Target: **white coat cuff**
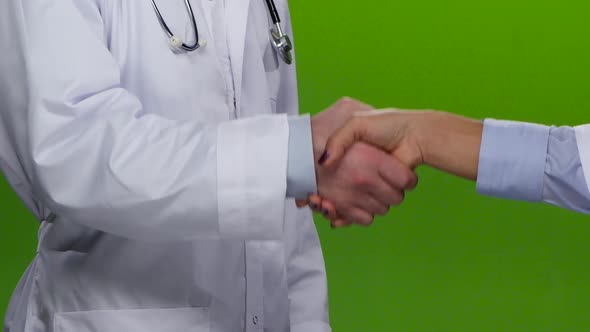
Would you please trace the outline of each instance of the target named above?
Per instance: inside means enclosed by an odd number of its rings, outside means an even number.
[[[288,157],[287,180],[287,198],[306,199],[312,193],[317,192],[313,146],[311,130],[311,123],[309,115],[289,117],[288,121],[289,125],[289,142]]]
[[[222,238],[231,238],[265,240],[281,239],[283,227],[286,185],[287,153],[289,129],[286,115],[272,115],[232,121],[220,125],[218,131],[217,167],[219,231]]]
[[[331,332],[331,328],[330,325],[324,322],[320,321],[312,321],[310,322],[306,322],[292,325],[290,331],[293,332]]]
[[[477,182],[477,190],[480,194],[518,200],[537,201],[542,201],[544,176],[550,127],[535,124],[509,121],[504,121],[485,119],[480,152]]]

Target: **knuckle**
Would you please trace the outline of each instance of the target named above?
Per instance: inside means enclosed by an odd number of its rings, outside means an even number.
[[[353,101],[353,100],[354,99],[349,96],[342,96],[339,101],[342,103],[349,103]]]
[[[385,207],[381,207],[378,212],[378,215],[382,215],[383,216],[387,214],[388,214],[389,210],[389,207],[383,206]]]
[[[343,108],[351,105],[353,101],[353,99],[347,96],[343,96],[345,97],[341,97],[337,102],[337,106],[341,107]]]
[[[402,173],[402,175],[400,177],[401,184],[404,189],[410,188],[411,187],[413,182],[413,178],[412,174],[405,172],[407,173]]]
[[[364,125],[364,119],[358,116],[354,116],[348,121],[350,121],[350,125],[355,128],[362,128]]]
[[[416,188],[418,184],[418,176],[414,173],[413,172],[410,176],[409,181],[405,189],[410,191]]]
[[[351,176],[353,184],[358,187],[365,187],[369,185],[371,181],[370,181],[369,177],[365,175],[360,173],[356,173]]]
[[[359,221],[360,224],[364,226],[369,226],[373,224],[374,220],[373,218],[365,218],[367,219],[363,219]]]
[[[404,201],[405,197],[405,192],[403,191],[398,192],[392,196],[391,202],[390,200],[391,205],[395,206],[399,205]]]
[[[350,205],[346,204],[348,205],[344,205],[344,206],[337,209],[338,211],[339,216],[346,217],[346,219],[350,219],[352,216]]]

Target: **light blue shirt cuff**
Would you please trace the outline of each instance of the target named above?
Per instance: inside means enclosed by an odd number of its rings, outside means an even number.
[[[311,121],[309,115],[288,117],[289,131],[287,179],[287,191],[286,196],[290,198],[302,199],[306,199],[310,193],[317,193],[317,188],[315,170],[315,166],[311,128]]]
[[[590,214],[590,192],[588,188],[579,152],[575,129],[571,127],[552,127],[550,132],[547,156],[547,163],[545,169],[545,179],[543,193],[543,200],[548,203],[583,213]]]
[[[541,125],[519,122],[485,119],[479,161],[477,184],[477,190],[480,194],[518,200],[531,201],[541,201],[543,197],[543,188],[550,127]]]

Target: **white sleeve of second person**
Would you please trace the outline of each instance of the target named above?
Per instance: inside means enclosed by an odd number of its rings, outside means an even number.
[[[119,67],[100,38],[90,26],[101,24],[99,13],[90,7],[84,17],[71,1],[57,1],[46,7],[20,0],[15,3],[14,25],[19,33],[14,36],[23,40],[20,44],[30,93],[28,118],[29,142],[21,142],[32,155],[32,168],[36,194],[61,218],[125,237],[149,240],[173,240],[199,238],[280,239],[283,231],[283,219],[287,182],[289,127],[287,115],[269,115],[215,125],[173,121],[154,115],[142,114],[142,101],[121,86]]]
[[[484,123],[478,171],[477,189],[482,194],[504,198],[547,203],[583,213],[590,214],[590,190],[587,184],[590,183],[590,130],[589,126],[571,127],[555,127],[521,122],[492,120],[488,119]]]

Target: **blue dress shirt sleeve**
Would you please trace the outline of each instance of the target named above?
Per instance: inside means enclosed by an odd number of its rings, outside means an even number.
[[[519,122],[492,120],[485,120],[481,146],[478,171],[477,189],[480,194],[518,200],[544,202],[577,211],[590,214],[590,195],[584,174],[574,128],[570,127],[553,127]]]
[[[317,193],[317,188],[315,170],[315,164],[313,152],[313,145],[311,129],[311,122],[309,115],[288,117],[289,131],[287,178],[287,198],[306,199],[310,193]]]

